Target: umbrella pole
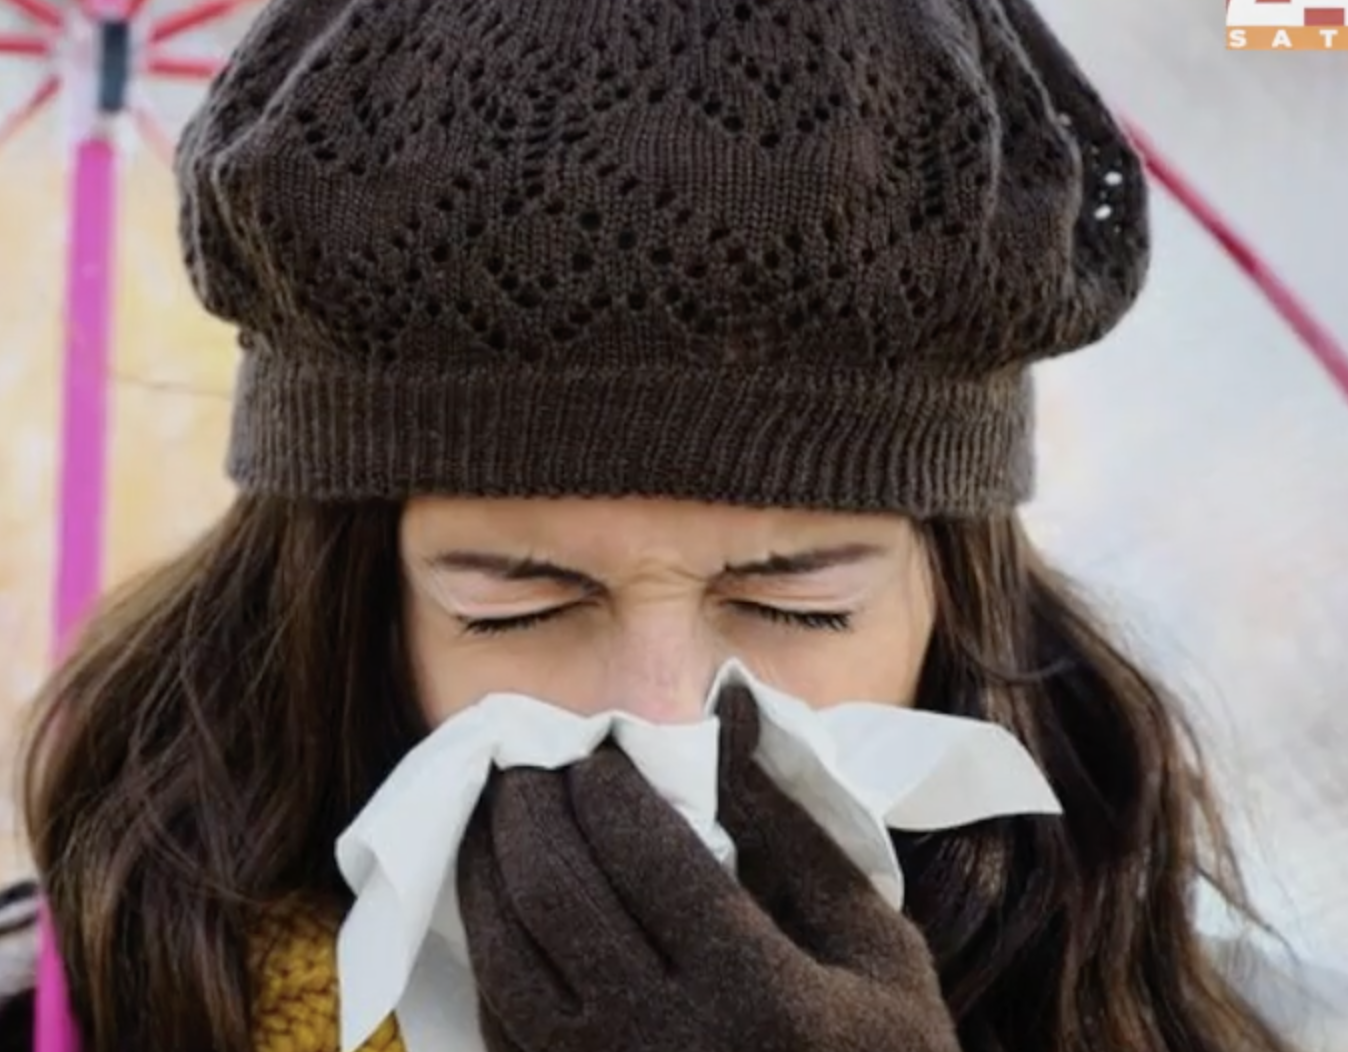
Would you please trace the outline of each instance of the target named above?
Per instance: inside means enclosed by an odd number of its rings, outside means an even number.
[[[63,376],[55,628],[57,647],[63,651],[100,589],[106,470],[107,395],[110,345],[114,199],[116,179],[114,147],[105,134],[95,130],[76,145],[66,288],[66,326]]]
[[[64,653],[101,588],[106,489],[107,404],[111,332],[116,162],[113,123],[123,106],[129,64],[125,50],[125,23],[117,24],[121,11],[118,0],[98,0],[89,7],[97,29],[96,68],[85,98],[76,100],[82,125],[74,149],[65,297],[66,328],[62,376],[61,443],[54,623],[56,651]],[[41,917],[34,1041],[38,1052],[78,1052],[78,1032],[69,1006],[68,989],[50,914],[44,905]]]

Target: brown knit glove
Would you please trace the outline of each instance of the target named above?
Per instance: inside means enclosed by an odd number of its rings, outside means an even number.
[[[734,704],[727,713],[727,759],[723,766],[724,822],[739,846],[744,889],[722,869],[680,816],[661,800],[622,753],[606,748],[562,773],[517,769],[496,774],[471,824],[460,854],[459,887],[471,958],[481,992],[482,1030],[489,1052],[957,1052],[958,1045],[924,941],[911,923],[884,904],[831,840],[748,760],[757,731],[753,705]]]

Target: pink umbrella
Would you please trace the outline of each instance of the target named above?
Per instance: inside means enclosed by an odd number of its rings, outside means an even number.
[[[132,102],[128,90],[136,74],[205,81],[217,72],[219,61],[172,55],[164,46],[183,34],[232,15],[254,0],[198,0],[181,10],[153,20],[144,18],[145,0],[83,0],[69,13],[44,0],[0,0],[21,12],[33,27],[28,33],[0,33],[0,55],[47,62],[52,68],[27,99],[9,115],[0,115],[0,147],[66,88],[78,92],[67,268],[57,558],[55,589],[55,641],[61,652],[101,588],[101,548],[105,502],[105,462],[117,157],[112,131],[117,118],[128,115],[154,151],[168,157],[174,139],[144,102]],[[1344,396],[1348,399],[1348,353],[1281,279],[1138,129],[1131,131],[1156,182],[1170,192],[1227,251],[1297,335]],[[38,987],[37,1046],[40,1052],[75,1052],[78,1044],[49,918],[44,911]]]
[[[0,146],[55,99],[63,86],[78,93],[73,105],[79,124],[75,136],[65,299],[65,333],[54,638],[58,652],[66,647],[101,587],[101,549],[105,503],[106,436],[117,158],[112,131],[117,118],[128,113],[153,149],[167,157],[173,140],[145,103],[129,104],[128,89],[136,73],[207,81],[220,66],[219,61],[173,56],[163,46],[184,33],[229,16],[253,0],[203,0],[144,25],[146,0],[84,0],[69,13],[45,0],[0,0],[19,10],[34,27],[29,33],[0,34],[0,54],[48,63],[52,68],[25,102],[0,121]],[[42,913],[35,1043],[44,1052],[75,1052],[78,1043],[49,917]]]

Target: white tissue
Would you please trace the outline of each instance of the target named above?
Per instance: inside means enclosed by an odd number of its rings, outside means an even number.
[[[654,787],[685,817],[716,857],[733,867],[734,846],[715,820],[719,725],[712,708],[727,682],[742,681],[758,701],[762,727],[756,758],[769,775],[824,827],[897,909],[902,905],[903,879],[886,828],[913,831],[944,830],[1007,814],[1060,814],[1059,804],[1028,752],[1009,732],[985,722],[858,701],[819,711],[758,681],[737,661],[723,667],[708,695],[705,720],[688,725],[654,725],[616,711],[586,718],[528,696],[492,694],[438,728],[400,763],[337,843],[337,863],[357,899],[338,935],[342,1052],[358,1048],[391,1012],[395,1012],[407,1052],[485,1052],[477,1027],[477,1001],[455,883],[457,848],[493,765],[560,768],[587,756],[610,736]]]

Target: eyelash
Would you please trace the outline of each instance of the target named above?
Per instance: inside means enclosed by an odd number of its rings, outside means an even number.
[[[739,610],[768,621],[788,627],[812,631],[846,632],[852,628],[852,613],[845,611],[789,611],[769,606],[746,602],[739,602],[730,604]],[[489,636],[527,630],[555,619],[572,610],[576,606],[563,606],[530,614],[508,618],[471,620],[461,619],[465,632],[475,635]]]

